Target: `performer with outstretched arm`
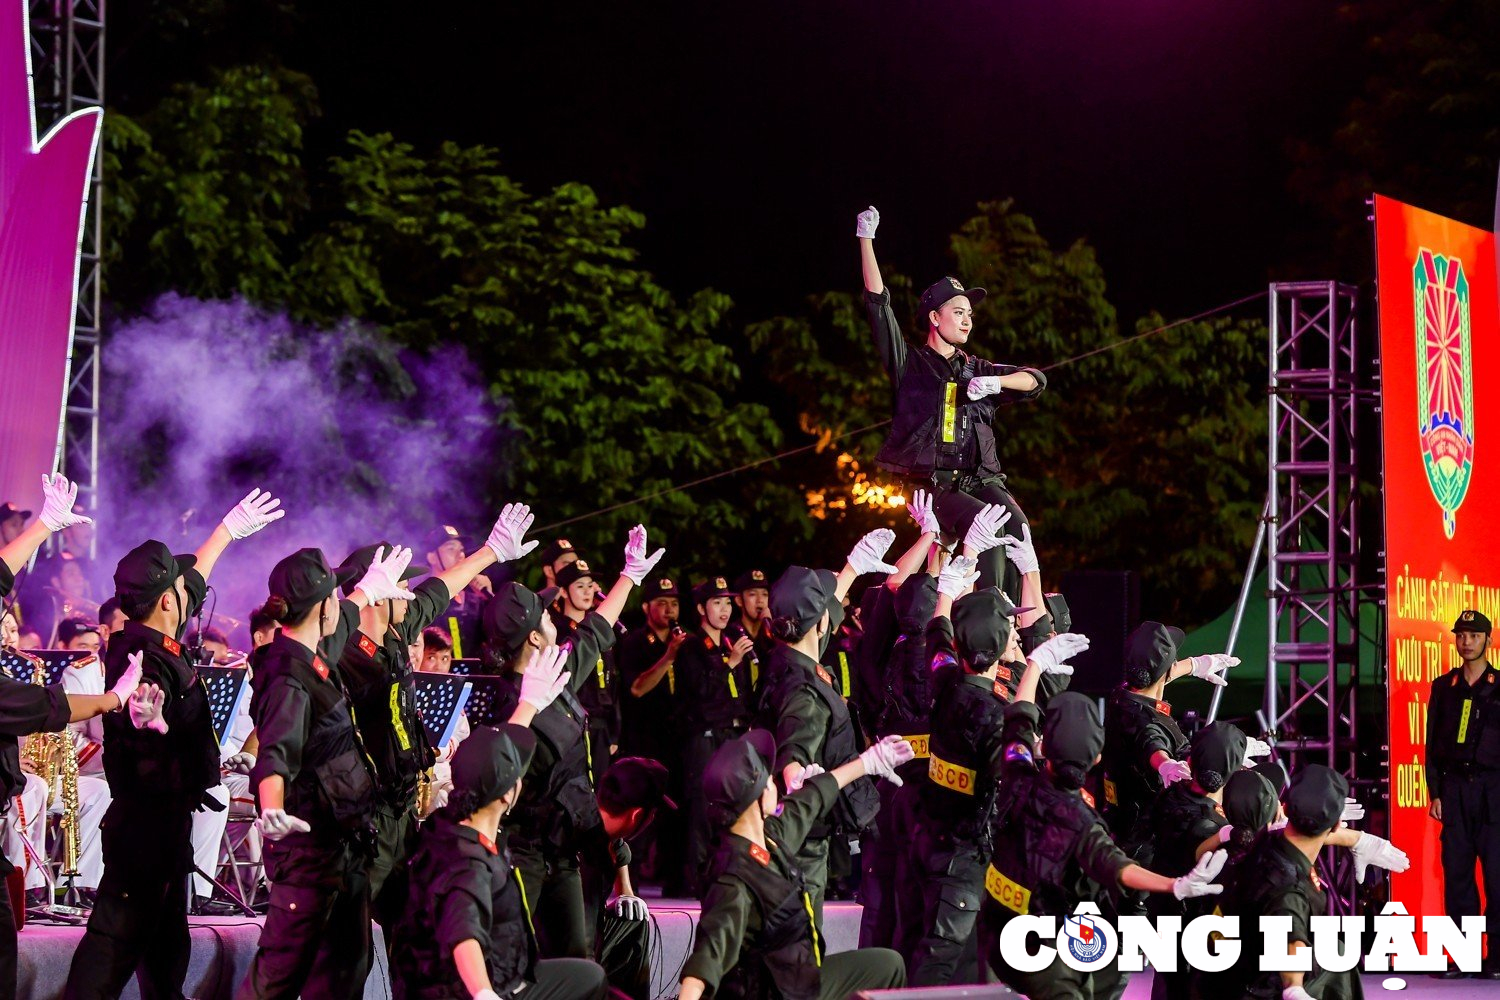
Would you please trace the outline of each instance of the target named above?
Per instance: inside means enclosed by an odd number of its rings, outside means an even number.
[[[1012,513],[1006,531],[1019,539],[1027,519],[1001,474],[993,423],[998,406],[1014,401],[1035,398],[1047,385],[1045,376],[1037,369],[998,364],[974,356],[964,351],[972,330],[975,309],[987,294],[983,288],[965,288],[956,278],[944,277],[923,291],[920,302],[927,328],[924,344],[910,348],[900,331],[875,256],[874,239],[880,216],[874,206],[859,214],[857,228],[869,319],[877,351],[896,392],[892,428],[876,459],[880,467],[904,478],[910,491],[919,488],[933,492],[935,513],[945,533],[961,536],[987,504],[1002,504]],[[997,547],[981,557],[979,587],[1000,586],[1013,600],[1020,597],[1021,575]]]

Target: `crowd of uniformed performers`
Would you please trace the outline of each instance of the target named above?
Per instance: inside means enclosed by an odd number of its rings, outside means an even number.
[[[1222,973],[1157,973],[1158,996],[1325,998],[1359,995],[1350,973],[1261,973],[1255,917],[1290,915],[1292,950],[1309,948],[1309,919],[1328,910],[1315,862],[1325,847],[1351,851],[1358,869],[1405,870],[1408,858],[1387,840],[1347,826],[1364,815],[1339,773],[1313,765],[1287,775],[1268,744],[1222,721],[1185,735],[1166,700],[1166,685],[1188,678],[1223,686],[1231,656],[1182,656],[1179,629],[1144,621],[1119,652],[1120,684],[1104,706],[1068,688],[1072,658],[1089,648],[1059,594],[1045,592],[1029,525],[1000,473],[993,424],[1001,405],[1044,390],[1041,372],[983,361],[963,351],[982,292],[946,277],[922,293],[928,338],[911,344],[899,333],[872,249],[878,212],[857,222],[872,331],[895,391],[896,417],[880,463],[905,483],[910,526],[869,531],[836,567],[751,568],[680,585],[637,525],[617,553],[581,553],[565,538],[530,540],[531,509],[508,503],[478,545],[451,525],[434,530],[414,552],[375,531],[343,559],[306,547],[269,568],[266,601],[249,619],[252,695],[227,747],[217,739],[186,632],[230,543],[273,525],[285,513],[271,494],[252,491],[190,555],[148,539],[120,559],[97,621],[62,619],[52,632],[102,652],[96,678],[46,687],[0,677],[0,763],[6,867],[34,869],[46,840],[17,742],[75,725],[80,755],[100,756],[107,785],[88,834],[99,855],[88,924],[64,988],[67,998],[117,997],[133,974],[147,997],[181,997],[189,954],[188,921],[218,848],[226,808],[250,814],[269,889],[261,940],[239,997],[362,997],[380,926],[397,998],[651,997],[651,912],[638,883],[702,902],[691,953],[675,977],[682,996],[843,998],[861,990],[1003,981],[1031,998],[1119,996],[1126,978],[1115,970],[1018,972],[998,945],[1007,921],[1024,914],[1064,917],[1090,902],[1105,916],[1230,914],[1247,918],[1247,960]],[[1498,825],[1485,805],[1500,727],[1485,615],[1468,611],[1454,627],[1464,665],[1435,683],[1434,800],[1455,865],[1493,857]],[[417,712],[416,673],[449,669],[470,660],[504,692],[490,725],[462,721],[444,746]],[[66,479],[44,477],[45,505],[34,523],[1,510],[0,591],[7,592],[53,533],[89,529]],[[828,953],[822,928],[827,898],[863,903],[858,949]],[[17,940],[11,898],[0,893],[0,994],[14,994]],[[1477,893],[1456,887],[1449,904],[1477,909]],[[6,611],[6,645],[16,645],[19,621]],[[205,628],[190,645],[228,644]]]

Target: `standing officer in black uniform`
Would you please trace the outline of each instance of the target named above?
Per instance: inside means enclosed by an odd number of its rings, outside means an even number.
[[[736,609],[735,622],[739,630],[751,637],[754,642],[756,659],[763,661],[768,657],[775,643],[766,627],[770,620],[769,605],[770,579],[763,569],[750,569],[740,574],[733,582]]]
[[[147,995],[180,997],[190,951],[187,923],[187,880],[193,869],[192,814],[202,808],[223,809],[207,792],[220,784],[220,755],[206,690],[183,654],[181,642],[187,622],[203,603],[209,575],[229,543],[253,534],[284,515],[276,499],[256,489],[231,510],[193,556],[174,556],[163,542],[146,541],[125,555],[114,572],[115,592],[129,621],[110,643],[105,660],[106,684],[115,685],[129,668],[132,653],[142,655],[142,681],[159,689],[152,719],[114,714],[104,720],[105,769],[112,800],[100,827],[105,869],[85,935],[74,956],[65,993],[68,998],[117,997],[133,972]]]
[[[1427,725],[1426,778],[1431,801],[1430,816],[1441,823],[1441,859],[1444,872],[1444,899],[1446,915],[1454,919],[1480,913],[1475,871],[1476,859],[1482,867],[1490,954],[1483,977],[1500,980],[1500,879],[1500,679],[1487,658],[1492,625],[1482,612],[1470,609],[1461,612],[1452,629],[1461,664],[1431,682]],[[1463,975],[1455,970],[1448,974],[1453,977]]]
[[[482,618],[485,605],[492,594],[492,583],[486,575],[478,574],[464,587],[451,594],[449,604],[432,623],[449,634],[455,659],[480,657],[483,639]],[[424,541],[429,574],[436,576],[455,568],[467,558],[469,540],[453,526],[444,524],[430,531]]]
[[[694,600],[701,622],[677,655],[677,670],[687,693],[682,717],[689,725],[683,746],[684,784],[689,792],[701,787],[704,770],[716,749],[748,731],[754,714],[753,690],[755,681],[749,660],[755,642],[742,631],[735,638],[727,631],[734,609],[732,598],[736,595],[722,575],[708,580],[694,588]],[[713,830],[701,794],[687,795],[687,834],[683,881],[692,895],[701,898],[703,870],[713,843]]]
[[[1076,971],[1057,958],[1041,972],[1019,973],[1005,962],[998,946],[1004,926],[1016,915],[1051,915],[1061,922],[1083,901],[1099,902],[1119,889],[1172,894],[1180,899],[1221,892],[1214,880],[1225,862],[1224,851],[1205,856],[1190,874],[1172,880],[1136,864],[1117,847],[1083,787],[1089,769],[1097,762],[1105,740],[1092,701],[1079,692],[1063,692],[1054,698],[1044,721],[1042,745],[1048,754],[1044,762],[1037,753],[1037,710],[1032,700],[1041,668],[1029,664],[1007,713],[994,851],[984,882],[986,892],[981,915],[981,949],[995,976],[1032,1000],[1071,1000],[1078,997],[1117,998],[1126,986],[1116,964],[1091,973]]]
[[[414,675],[408,647],[449,604],[451,594],[462,592],[477,575],[498,562],[514,562],[537,545],[523,540],[534,518],[525,504],[506,505],[484,545],[453,567],[429,577],[413,589],[414,599],[373,602],[360,610],[359,634],[346,644],[339,665],[366,750],[375,769],[379,798],[376,816],[377,848],[368,876],[373,912],[383,927],[391,927],[406,899],[405,881],[398,877],[389,894],[383,894],[387,878],[403,872],[416,838],[418,789],[435,759],[416,707]],[[357,548],[335,572],[342,581],[362,580],[378,551],[390,551],[388,543]],[[407,566],[402,579],[421,573],[417,567]]]
[[[588,715],[591,752],[591,777],[595,784],[609,765],[613,748],[618,746],[620,735],[619,681],[614,650],[605,648],[593,664],[579,664],[580,670],[586,670],[587,676],[578,688],[578,698]],[[598,588],[590,565],[581,558],[561,566],[555,576],[560,593],[550,612],[560,643],[566,643],[595,605]]]
[[[600,1000],[607,990],[603,969],[587,959],[539,959],[528,901],[517,877],[500,826],[503,815],[515,806],[537,739],[528,727],[506,724],[497,729],[480,725],[459,747],[451,764],[454,786],[448,803],[425,822],[412,862],[409,895],[392,942],[393,997],[397,1000],[496,1000],[522,992],[533,1000]]]
[[[1008,531],[1019,538],[1027,518],[1004,483],[992,425],[999,405],[1038,396],[1047,384],[1040,370],[993,363],[966,353],[975,308],[987,295],[983,288],[966,288],[952,276],[941,279],[921,293],[920,310],[927,324],[923,345],[911,349],[900,332],[875,256],[874,239],[880,214],[872,207],[859,215],[857,228],[869,319],[877,350],[896,393],[892,428],[876,459],[880,467],[905,478],[912,487],[934,491],[934,510],[944,530],[951,534],[965,533],[976,515],[990,504],[1002,504],[1012,513]],[[1020,576],[998,549],[981,556],[980,586],[1000,586],[1013,597],[1021,592]]]
[[[237,995],[242,999],[294,998],[302,994],[335,1000],[362,996],[372,957],[368,869],[375,856],[377,788],[339,667],[346,643],[358,630],[361,607],[381,601],[415,597],[399,583],[412,558],[410,550],[378,551],[346,600],[339,601],[335,592],[353,581],[340,579],[318,549],[304,548],[278,562],[269,575],[265,610],[282,625],[272,642],[253,652],[251,713],[259,740],[259,752],[251,772],[271,889],[270,907],[251,968]]]
[[[42,687],[0,675],[0,813],[8,823],[18,823],[16,799],[26,782],[20,761],[18,739],[38,732],[64,732],[69,722],[80,722],[108,712],[118,712],[128,704],[144,719],[155,712],[154,705],[142,705],[138,689],[154,701],[156,695],[150,688],[140,689],[142,652],[136,651],[109,691],[102,695],[70,695],[59,685]],[[61,475],[43,476],[44,504],[39,517],[17,537],[0,548],[0,600],[9,596],[15,584],[15,576],[54,531],[89,519],[72,511],[77,488]],[[17,996],[17,951],[16,926],[9,893],[0,886],[0,996]],[[15,869],[10,860],[0,853],[0,881]]]
[[[692,952],[683,969],[679,1000],[701,1000],[707,994],[726,1000],[778,997],[788,1000],[843,1000],[863,990],[898,988],[905,983],[899,955],[887,949],[866,949],[829,955],[813,911],[810,884],[796,861],[799,846],[817,822],[834,808],[842,788],[868,775],[892,779],[897,766],[910,759],[910,745],[892,736],[826,774],[811,775],[800,789],[779,800],[770,770],[776,751],[773,738],[765,730],[754,730],[718,749],[705,774],[701,791],[721,832]]]
[[[927,780],[921,784],[914,839],[908,849],[907,877],[897,878],[903,890],[917,890],[916,906],[901,906],[902,914],[920,912],[921,935],[909,959],[909,978],[914,987],[981,982],[973,940],[990,846],[990,827],[1002,765],[1003,720],[1012,689],[996,675],[1022,669],[1013,616],[1019,611],[999,589],[989,588],[952,600],[972,583],[972,558],[959,557],[940,575],[937,611],[927,633],[936,694],[930,716],[930,757]],[[1037,648],[1031,655],[1044,672],[1087,648],[1087,638],[1067,634]]]

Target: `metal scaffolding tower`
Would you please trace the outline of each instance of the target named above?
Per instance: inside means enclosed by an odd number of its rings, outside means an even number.
[[[99,483],[100,313],[102,231],[101,224],[101,157],[96,156],[92,165],[87,210],[82,233],[74,336],[68,380],[66,413],[60,469],[79,486],[79,501],[91,510],[95,508]],[[32,74],[39,137],[59,119],[79,109],[104,106],[104,0],[31,0],[29,7]]]
[[[1361,402],[1357,342],[1357,290],[1336,282],[1273,283],[1270,288],[1269,462],[1267,556],[1270,631],[1265,715],[1283,750],[1298,766],[1321,762],[1354,780],[1358,739],[1356,705],[1359,642],[1358,519],[1358,421]],[[1340,862],[1330,883],[1333,912],[1351,912],[1354,882],[1347,857]]]

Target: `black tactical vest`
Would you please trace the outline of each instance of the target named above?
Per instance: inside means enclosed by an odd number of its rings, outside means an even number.
[[[743,883],[753,897],[762,922],[760,933],[743,942],[739,963],[723,978],[716,995],[731,1000],[760,1000],[767,997],[780,997],[786,1000],[815,1000],[820,993],[823,944],[815,927],[811,900],[798,867],[774,847],[775,859],[760,849],[744,838],[727,834],[709,865],[709,881],[727,874]],[[776,862],[785,866],[790,878],[777,870]]]
[[[911,349],[897,390],[891,430],[875,459],[880,467],[903,475],[924,474],[939,469],[998,473],[998,468],[993,431],[987,424],[972,419],[966,395],[962,392],[959,379],[967,380],[975,376],[976,358],[959,350],[961,375],[955,376],[949,362],[925,346]],[[977,468],[965,460],[965,456],[978,453]]]
[[[987,787],[979,787],[987,763],[982,757],[982,747],[988,735],[999,732],[1003,725],[1006,701],[992,692],[992,683],[984,678],[982,687],[972,681],[973,674],[954,679],[940,690],[930,716],[930,755],[927,781],[920,786],[922,799],[928,817],[940,823],[955,837],[966,840],[977,840],[985,834],[994,808],[996,787],[992,780]]]
[[[1143,827],[1146,811],[1162,789],[1160,778],[1139,749],[1141,739],[1149,728],[1156,728],[1169,745],[1168,753],[1179,760],[1185,758],[1188,743],[1164,702],[1158,703],[1165,711],[1154,708],[1146,698],[1119,687],[1110,694],[1106,707],[1105,728],[1106,739],[1102,754],[1104,781],[1102,811],[1111,831],[1127,853],[1139,850],[1147,840]]]
[[[1023,773],[1009,778],[1001,790],[1001,818],[995,832],[992,860],[986,875],[986,896],[982,910],[991,926],[998,929],[1014,915],[1024,914],[1064,916],[1071,914],[1081,900],[1093,897],[1094,883],[1081,873],[1075,859],[1080,838],[1099,820],[1096,813],[1078,794],[1059,790],[1039,773]]]
[[[362,633],[358,633],[346,644],[339,665],[350,692],[353,715],[376,773],[380,794],[388,803],[400,807],[412,801],[422,775],[435,759],[416,707],[415,680],[404,644],[390,633],[381,645]]]
[[[518,847],[567,854],[577,851],[577,832],[588,827],[597,810],[590,774],[590,745],[587,728],[587,714],[571,691],[565,690],[548,707],[534,717],[531,726],[538,739],[546,744],[554,763],[544,772],[538,772],[543,757],[534,757],[526,776],[520,801],[506,821],[506,826]]]

